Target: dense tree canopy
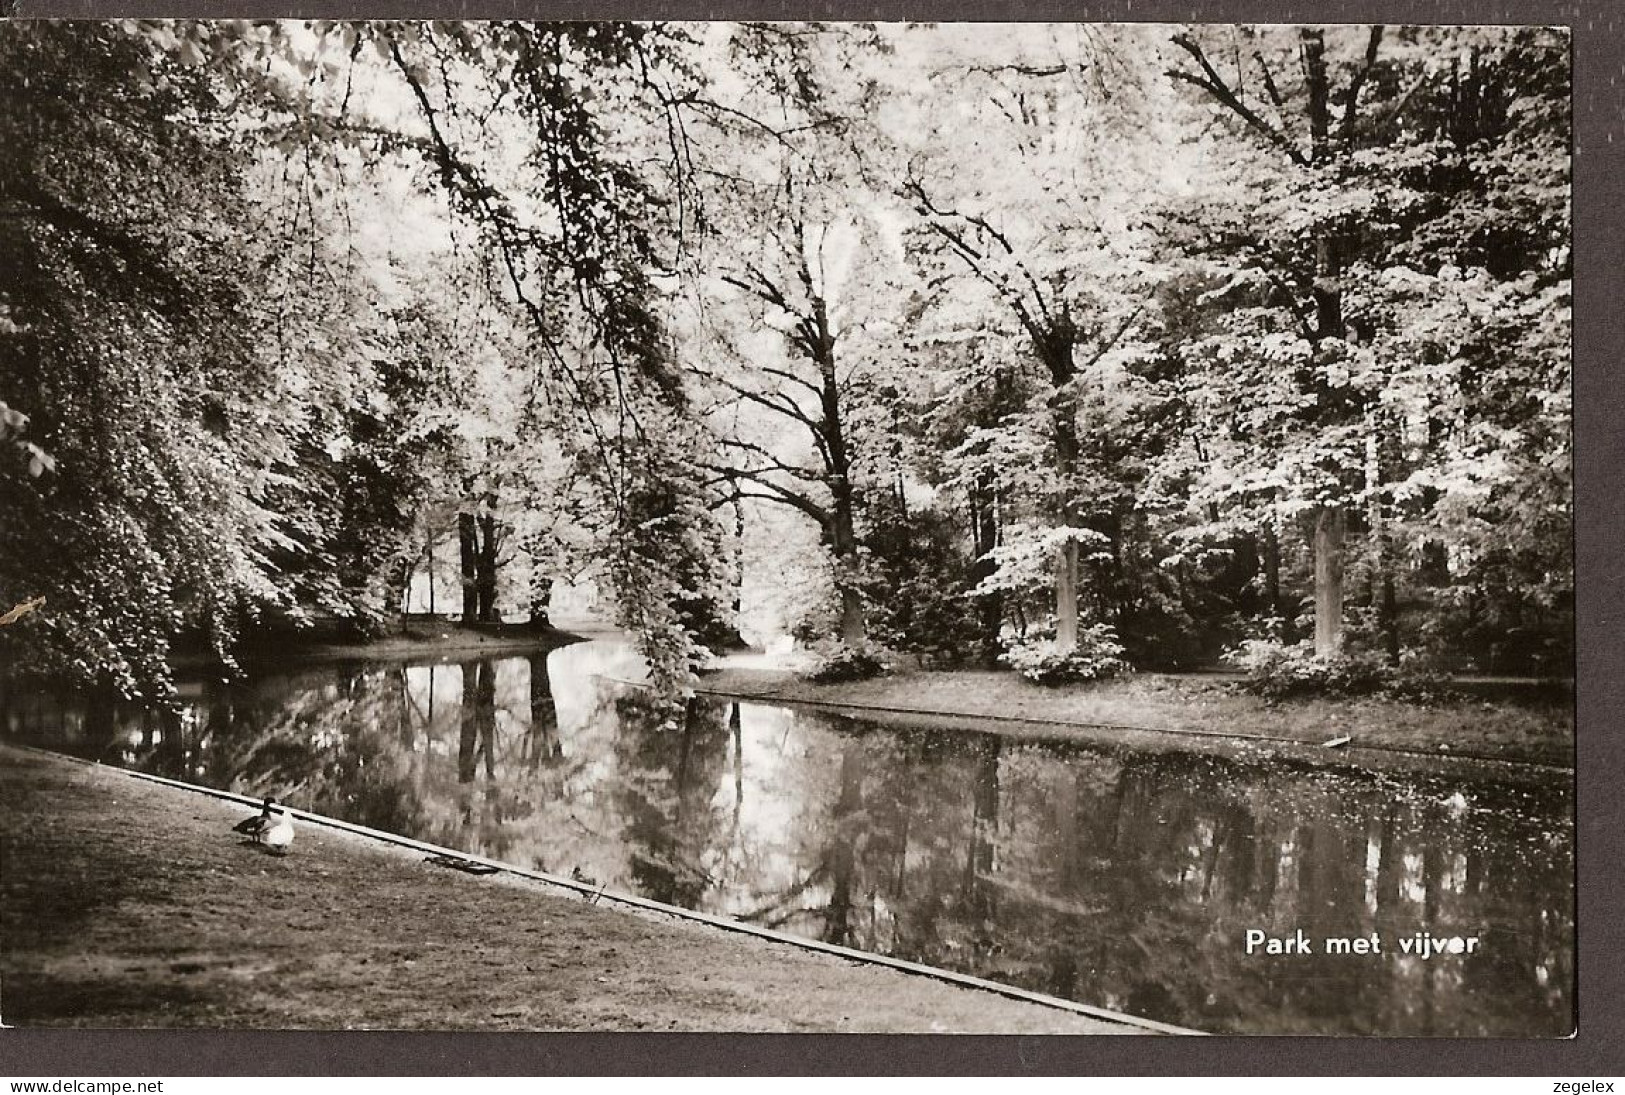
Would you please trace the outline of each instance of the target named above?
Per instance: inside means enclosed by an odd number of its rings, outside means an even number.
[[[1544,28],[1176,27],[571,23],[177,23],[130,20],[0,26],[0,501],[0,608],[44,596],[46,607],[3,636],[15,664],[134,696],[164,698],[174,643],[206,643],[226,660],[243,633],[336,620],[365,633],[389,627],[441,549],[457,557],[450,609],[487,622],[515,609],[542,623],[557,582],[595,582],[671,690],[738,628],[910,650],[931,659],[1093,670],[1201,665],[1244,642],[1294,643],[1492,671],[1561,672],[1569,645],[1569,56],[1562,32]]]

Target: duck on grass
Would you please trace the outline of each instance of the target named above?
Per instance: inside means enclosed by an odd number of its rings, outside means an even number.
[[[246,843],[262,847],[274,855],[286,855],[294,837],[294,828],[291,816],[285,806],[280,806],[274,797],[266,797],[260,814],[242,821],[233,827],[233,831],[246,835],[249,839]]]

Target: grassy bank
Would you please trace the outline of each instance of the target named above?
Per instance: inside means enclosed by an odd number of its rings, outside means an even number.
[[[1572,698],[1564,694],[1537,691],[1424,705],[1380,697],[1294,700],[1275,703],[1244,693],[1233,680],[1151,674],[1059,687],[1033,685],[1010,671],[912,671],[870,680],[816,685],[785,671],[727,668],[703,676],[699,687],[708,693],[782,702],[870,709],[894,719],[911,717],[994,730],[1025,725],[1029,735],[1059,738],[1098,734],[1088,728],[1240,736],[1317,748],[1326,741],[1347,735],[1351,748],[1400,750],[1447,757],[1465,755],[1555,765],[1572,764],[1573,732]]]
[[[518,1030],[647,1030],[1058,1033],[1135,1033],[1133,1028],[667,917],[589,903],[570,892],[510,876],[473,877],[425,863],[423,853],[305,824],[290,855],[280,859],[241,845],[228,828],[248,811],[214,799],[142,781],[113,770],[0,746],[0,1019],[17,1026]]]

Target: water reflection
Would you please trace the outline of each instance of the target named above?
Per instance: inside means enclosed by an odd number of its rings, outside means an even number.
[[[598,678],[631,673],[623,650],[584,643],[542,655],[441,664],[323,667],[228,684],[195,684],[178,718],[91,705],[61,710],[34,697],[11,697],[2,721],[10,734],[255,796],[274,793],[318,812],[709,912],[1211,1031],[1553,1036],[1571,1029],[1572,969],[1572,802],[1565,791],[1319,771],[1201,757],[1030,745],[982,735],[893,730],[778,707],[696,701],[679,727],[661,732],[639,693]],[[1412,932],[1481,937],[1473,956],[1244,956],[1245,929],[1314,937],[1380,934],[1390,949]]]

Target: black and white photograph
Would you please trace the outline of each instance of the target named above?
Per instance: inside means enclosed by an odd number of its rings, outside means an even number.
[[[13,1028],[1567,1038],[1577,1031],[1571,33],[1565,26],[1229,23],[234,20],[106,19],[0,21],[0,1023]]]

